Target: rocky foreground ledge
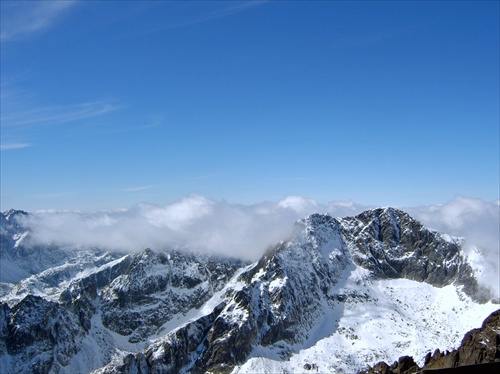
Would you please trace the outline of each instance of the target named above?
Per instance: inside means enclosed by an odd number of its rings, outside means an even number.
[[[500,373],[500,309],[499,309],[486,318],[480,328],[474,329],[466,333],[459,348],[449,352],[441,352],[438,348],[432,355],[430,352],[426,355],[422,369],[415,363],[412,357],[406,356],[400,357],[399,360],[390,365],[384,362],[379,362],[373,367],[358,374],[412,374],[416,373],[429,374],[433,373],[440,374],[495,373]]]

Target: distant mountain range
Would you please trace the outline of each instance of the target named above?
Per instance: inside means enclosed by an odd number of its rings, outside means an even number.
[[[313,214],[297,222],[293,236],[275,244],[257,262],[251,263],[237,259],[190,252],[178,248],[146,249],[132,253],[77,246],[63,247],[51,244],[34,244],[30,241],[31,229],[23,224],[27,212],[11,211],[0,214],[0,365],[2,373],[165,373],[215,372],[254,373],[302,372],[355,373],[365,370],[405,373],[397,364],[402,356],[412,356],[418,370],[425,365],[440,367],[470,364],[460,349],[447,355],[440,353],[458,348],[466,332],[481,325],[483,320],[499,308],[499,301],[478,284],[474,271],[464,256],[460,239],[429,229],[403,211],[391,208],[366,210],[355,217],[334,218],[326,214]],[[497,312],[483,326],[489,333],[472,333],[480,346],[474,363],[500,361],[500,323]],[[397,363],[391,366],[381,361]]]

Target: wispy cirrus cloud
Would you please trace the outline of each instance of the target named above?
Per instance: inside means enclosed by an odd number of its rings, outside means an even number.
[[[1,150],[11,150],[22,149],[33,145],[34,138],[43,131],[49,128],[69,124],[73,124],[79,121],[102,116],[119,109],[120,105],[107,101],[96,101],[65,105],[42,105],[34,103],[30,101],[29,95],[18,95],[20,94],[9,95],[2,90],[2,96],[6,97],[2,101],[0,114],[1,146]]]
[[[28,143],[10,143],[6,144],[0,144],[0,149],[1,151],[8,150],[14,150],[26,148],[32,146],[32,144]]]
[[[162,30],[188,26],[192,25],[211,21],[217,19],[231,16],[249,9],[258,6],[267,2],[267,0],[263,0],[259,1],[247,1],[225,2],[221,2],[225,5],[218,9],[207,12],[203,14],[195,15],[188,19],[180,20],[176,22],[166,24],[148,31],[149,32],[154,32]],[[209,4],[211,3],[207,2]]]
[[[262,4],[266,1],[243,1],[245,2],[230,3],[231,5],[211,12],[205,15],[186,22],[176,26],[182,26],[204,22],[210,21],[211,20],[230,16],[241,12]]]
[[[276,181],[309,181],[313,179],[310,177],[277,177],[275,178],[271,178],[271,180]]]
[[[0,118],[1,150],[16,150],[25,148],[33,145],[41,134],[45,134],[48,129],[54,130],[58,126],[69,125],[74,126],[79,122],[106,115],[121,108],[120,104],[115,101],[107,100],[100,100],[60,105],[51,105],[44,102],[30,90],[26,90],[3,79],[1,87],[1,103]]]
[[[135,192],[148,190],[153,188],[155,186],[151,185],[146,185],[148,186],[142,186],[126,188],[121,191],[125,192]]]
[[[119,108],[119,106],[110,102],[98,101],[68,105],[52,106],[29,108],[22,110],[11,111],[6,114],[1,116],[2,128],[36,125],[51,124],[51,125],[75,121],[91,117],[102,115],[113,111]]]
[[[0,41],[6,42],[19,40],[46,29],[53,25],[67,10],[78,3],[74,0],[67,0],[63,1],[1,1],[1,24]]]

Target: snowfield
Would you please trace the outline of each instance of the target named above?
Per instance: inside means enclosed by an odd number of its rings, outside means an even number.
[[[340,373],[354,373],[380,361],[393,362],[403,355],[413,356],[416,362],[422,367],[424,356],[438,348],[442,351],[457,348],[466,332],[481,325],[482,321],[491,313],[499,308],[499,304],[487,303],[479,305],[453,285],[437,288],[425,283],[402,279],[370,281],[367,277],[366,270],[356,267],[350,274],[346,283],[338,292],[346,296],[345,301],[334,308],[325,305],[325,313],[314,329],[309,332],[309,339],[302,345],[293,346],[295,353],[286,361],[273,357],[272,352],[254,351],[246,363],[234,369],[233,373],[258,373],[303,372],[307,365],[313,365],[319,372]]]

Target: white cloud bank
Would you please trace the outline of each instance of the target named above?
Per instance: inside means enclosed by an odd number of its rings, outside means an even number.
[[[448,234],[465,238],[464,251],[475,271],[480,283],[487,285],[492,289],[498,299],[500,295],[500,201],[492,202],[487,202],[477,199],[466,198],[460,196],[443,205],[439,205],[405,209],[409,214],[418,219],[429,227]]]
[[[129,209],[91,213],[73,212],[56,212],[52,211],[40,212],[28,216],[26,224],[32,228],[32,239],[38,243],[53,243],[66,246],[79,245],[131,251],[138,251],[147,247],[156,248],[163,248],[167,246],[186,247],[196,251],[221,254],[253,260],[258,259],[269,245],[289,237],[295,221],[315,211],[317,207],[317,202],[299,197],[288,197],[276,203],[265,203],[248,206],[213,201],[198,195],[191,195],[179,201],[165,206],[141,204]]]
[[[29,216],[27,224],[33,229],[32,236],[37,243],[53,243],[72,246],[79,245],[131,251],[138,251],[147,247],[159,249],[171,246],[188,248],[192,250],[232,256],[256,261],[269,246],[290,236],[295,221],[315,212],[327,212],[336,217],[352,216],[368,208],[351,202],[332,202],[326,205],[298,196],[289,196],[277,202],[270,202],[251,205],[240,205],[211,200],[198,195],[191,195],[175,203],[163,206],[142,204],[129,209],[91,213],[71,212],[39,212]],[[500,214],[498,202],[490,203],[479,200],[459,197],[443,205],[403,209],[429,227],[452,235],[466,238],[465,252],[475,268],[482,283],[490,285],[498,296],[500,279],[499,220]]]

